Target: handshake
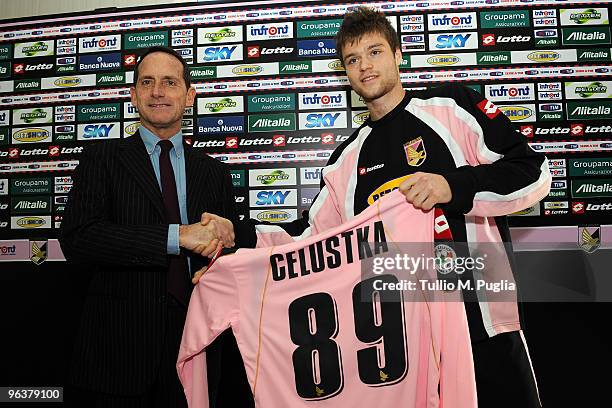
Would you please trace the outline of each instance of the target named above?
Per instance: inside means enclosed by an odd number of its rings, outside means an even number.
[[[222,247],[229,248],[235,245],[234,241],[235,237],[234,230],[232,222],[225,218],[213,214],[203,213],[201,218],[201,222],[192,224],[179,226],[179,246],[199,255],[207,257],[213,254]]]

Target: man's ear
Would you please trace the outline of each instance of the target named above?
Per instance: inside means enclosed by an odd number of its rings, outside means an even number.
[[[187,92],[186,99],[186,106],[193,106],[196,95],[196,92],[194,87],[193,89],[192,85],[188,90]]]
[[[399,69],[400,64],[401,65],[403,58],[400,48],[397,48],[395,51],[396,66],[397,65]]]
[[[130,87],[130,91],[131,101],[132,105],[138,109],[136,102],[137,100],[136,92],[136,88],[133,86]]]

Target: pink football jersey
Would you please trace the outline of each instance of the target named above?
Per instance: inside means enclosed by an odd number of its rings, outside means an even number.
[[[190,407],[208,407],[205,348],[223,331],[231,326],[238,344],[257,406],[262,408],[311,407],[321,408],[366,406],[416,408],[450,407],[465,408],[476,407],[476,391],[470,341],[464,306],[460,299],[428,301],[416,291],[402,290],[378,291],[374,280],[392,285],[399,283],[396,275],[364,273],[363,269],[371,268],[373,259],[390,254],[397,243],[433,243],[434,211],[424,213],[406,202],[404,196],[396,191],[386,196],[351,220],[323,233],[277,247],[239,250],[234,254],[219,258],[194,289],[189,307],[177,364],[177,369]]]

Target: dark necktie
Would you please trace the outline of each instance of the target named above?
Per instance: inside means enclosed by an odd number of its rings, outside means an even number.
[[[169,224],[181,224],[179,204],[176,183],[173,169],[171,163],[169,153],[173,146],[171,140],[163,140],[157,143],[161,149],[159,162],[163,201],[165,210],[166,220]],[[187,305],[189,294],[189,283],[187,280],[187,264],[185,254],[179,255],[169,255],[170,259],[167,277],[167,291],[183,305]]]

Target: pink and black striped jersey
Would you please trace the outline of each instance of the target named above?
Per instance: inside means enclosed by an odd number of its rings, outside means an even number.
[[[473,408],[477,406],[470,338],[464,305],[454,293],[430,302],[425,294],[414,289],[379,290],[373,280],[394,284],[399,282],[395,274],[364,275],[362,270],[369,260],[389,255],[398,243],[426,243],[426,247],[434,247],[434,211],[424,213],[413,208],[399,192],[394,192],[349,221],[302,240],[268,248],[240,249],[235,254],[221,257],[200,280],[191,297],[177,365],[177,369],[190,407],[208,407],[208,397],[206,385],[205,348],[222,332],[231,326],[238,344],[257,406],[266,408],[307,407],[328,408],[335,407]]]
[[[551,177],[546,158],[529,147],[524,136],[516,132],[512,124],[496,106],[471,89],[456,85],[448,85],[421,92],[409,92],[399,105],[381,119],[374,121],[369,120],[335,150],[323,171],[321,189],[311,206],[308,217],[287,224],[255,226],[257,247],[264,247],[299,240],[334,227],[353,218],[382,196],[397,188],[405,177],[416,172],[438,173],[444,176],[449,183],[453,197],[451,202],[440,206],[447,218],[455,241],[470,244],[511,242],[505,215],[529,207],[547,195],[550,187]],[[489,303],[482,293],[466,293],[468,317],[473,340],[480,340],[496,334],[521,329],[515,301]],[[510,256],[505,256],[497,264],[496,277],[513,281]]]

